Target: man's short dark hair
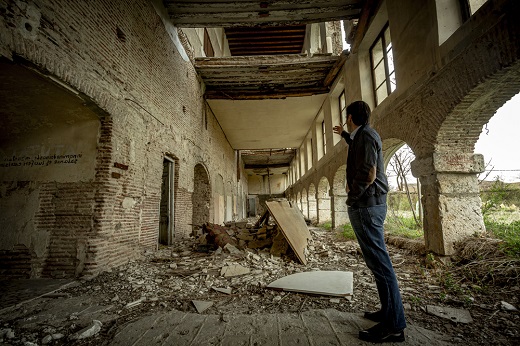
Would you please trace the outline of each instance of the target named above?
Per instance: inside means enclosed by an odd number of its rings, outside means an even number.
[[[346,111],[347,115],[350,114],[355,125],[359,126],[364,125],[368,123],[371,112],[370,108],[366,102],[362,101],[355,101],[348,105]]]

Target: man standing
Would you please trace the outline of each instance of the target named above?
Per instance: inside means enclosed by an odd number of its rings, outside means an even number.
[[[348,132],[344,131],[342,126],[334,126],[334,133],[339,134],[348,142],[348,152],[346,174],[348,198],[347,198],[348,214],[366,263],[374,275],[382,309],[374,312],[365,312],[364,317],[379,323],[368,329],[359,332],[359,338],[364,341],[375,342],[401,342],[405,340],[404,331],[406,324],[403,307],[396,276],[385,244],[383,224],[387,213],[386,198],[388,190],[388,183],[384,171],[382,151],[382,144],[379,134],[368,125],[371,110],[364,101],[355,101],[346,108]]]

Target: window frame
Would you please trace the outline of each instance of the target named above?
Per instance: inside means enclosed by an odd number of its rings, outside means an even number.
[[[325,118],[321,123],[322,136],[323,150],[323,155],[325,156],[327,152],[327,148],[326,146],[327,142],[326,137],[326,129]]]
[[[395,77],[395,64],[393,70],[389,72],[389,61],[387,48],[388,44],[386,40],[385,34],[388,29],[389,31],[389,23],[387,22],[382,29],[370,47],[369,52],[371,71],[372,83],[374,95],[374,99],[376,106],[380,104],[387,97],[393,92],[392,89],[391,76],[393,73]],[[374,67],[374,57],[373,50],[381,39],[382,51],[382,61]],[[379,66],[381,62],[384,62],[385,76],[385,80],[377,85],[375,70]],[[386,96],[380,100],[378,100],[378,91],[384,84],[386,85]],[[393,57],[393,45],[389,48],[392,52]],[[390,46],[392,43],[390,38],[390,40]]]
[[[212,42],[208,31],[207,28],[204,28],[204,36],[203,49],[205,53],[206,57],[214,57],[215,55],[215,53]]]
[[[340,121],[340,122],[343,127],[346,123],[346,119],[347,117],[346,110],[347,106],[346,103],[346,99],[345,90],[343,90],[339,96],[338,98],[338,102]],[[343,100],[343,109],[342,106],[342,98]]]

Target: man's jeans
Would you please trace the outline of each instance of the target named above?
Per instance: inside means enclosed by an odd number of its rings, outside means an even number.
[[[406,324],[402,302],[397,280],[390,258],[385,246],[383,224],[386,216],[387,208],[386,204],[369,207],[358,208],[352,207],[348,207],[348,212],[351,223],[362,251],[365,262],[374,275],[382,308],[382,312],[385,317],[383,324],[391,330],[396,331],[404,329]]]

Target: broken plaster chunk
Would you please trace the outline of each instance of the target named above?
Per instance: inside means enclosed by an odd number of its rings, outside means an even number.
[[[69,337],[74,340],[78,340],[88,338],[93,336],[97,334],[101,329],[102,324],[101,322],[97,320],[93,320],[91,324],[83,329],[74,334]]]
[[[198,313],[201,313],[209,308],[213,305],[213,302],[211,301],[206,301],[192,300],[192,302],[194,305]]]
[[[242,251],[241,251],[233,245],[228,243],[224,246],[224,250],[227,250],[230,254],[235,255],[241,255],[242,253]]]
[[[251,270],[242,266],[238,264],[234,265],[230,265],[223,267],[221,271],[221,275],[225,277],[230,277],[248,274]]]
[[[15,334],[13,330],[9,328],[8,328],[4,330],[5,332],[4,334],[7,339],[11,339],[15,338]]]
[[[286,291],[334,296],[338,296],[342,297],[352,295],[353,293],[353,272],[337,271],[312,271],[293,274],[281,278],[268,285],[267,288],[276,289],[280,289]]]
[[[129,309],[139,305],[143,302],[143,298],[141,298],[137,300],[129,303],[124,307],[127,309]]]
[[[469,311],[464,309],[457,309],[448,307],[444,307],[429,305],[427,305],[426,309],[428,313],[436,316],[448,319],[454,322],[463,323],[470,323],[473,321]]]
[[[218,292],[224,293],[229,295],[230,294],[232,293],[232,289],[230,288],[224,288],[212,287],[212,289]]]
[[[518,309],[514,306],[513,305],[508,303],[504,301],[501,301],[501,306],[503,310],[508,311],[518,311]]]

